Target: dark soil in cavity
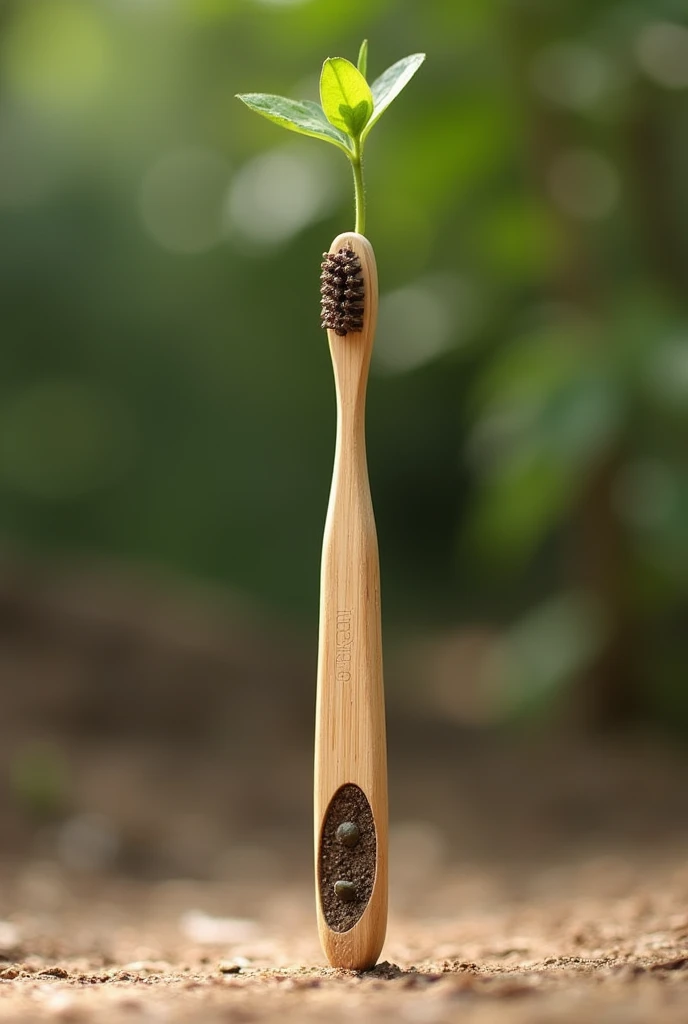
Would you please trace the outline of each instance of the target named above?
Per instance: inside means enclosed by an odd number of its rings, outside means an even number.
[[[326,813],[321,839],[319,859],[319,881],[321,902],[325,918],[332,931],[345,932],[352,928],[361,917],[372,893],[376,869],[376,834],[372,811],[364,792],[354,784],[347,784],[339,789],[333,798]],[[337,836],[337,828],[346,821],[358,826],[361,835],[355,845],[348,846]],[[337,882],[353,883],[354,899],[344,900],[338,896],[335,887]]]

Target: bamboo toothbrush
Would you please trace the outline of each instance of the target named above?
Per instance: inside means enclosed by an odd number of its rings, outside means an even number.
[[[314,800],[317,914],[321,943],[332,966],[361,970],[375,965],[385,937],[387,913],[387,848],[388,814],[385,721],[381,646],[380,581],[377,540],[368,478],[365,443],[365,395],[377,316],[378,294],[376,262],[371,244],[361,233],[347,232],[336,237],[323,263],[323,324],[327,329],[336,385],[337,431],[333,477],[325,530],[322,559],[316,723]]]
[[[366,78],[368,47],[364,39],[355,65],[341,57],[325,59],[320,78],[320,104],[261,93],[237,95],[251,110],[289,130],[322,140],[345,152],[353,171],[356,216],[355,231],[337,235],[323,261],[322,326],[327,328],[336,386],[337,432],[334,471],[323,544],[316,719],[314,800],[317,916],[322,945],[332,966],[361,970],[373,966],[381,950],[386,930],[388,808],[384,703],[381,648],[380,587],[377,542],[365,453],[365,398],[378,306],[377,271],[373,250],[365,235],[363,152],[367,134],[426,59],[421,52],[400,59],[369,85]]]

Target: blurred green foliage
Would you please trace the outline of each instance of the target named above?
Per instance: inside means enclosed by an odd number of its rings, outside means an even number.
[[[641,714],[687,725],[688,455],[688,17],[683,0],[453,0],[419,4],[394,0],[290,0],[3,0],[0,16],[0,279],[0,527],[6,543],[39,551],[94,552],[173,565],[184,572],[222,580],[312,623],[317,605],[318,562],[334,434],[331,368],[318,323],[318,259],[335,234],[352,226],[350,182],[339,155],[307,140],[290,141],[242,110],[233,94],[258,90],[317,99],[317,77],[307,77],[326,55],[355,58],[360,38],[369,37],[371,79],[404,52],[427,51],[423,73],[392,109],[367,149],[368,232],[378,255],[382,298],[378,348],[369,393],[369,460],[379,530],[388,623],[437,627],[457,620],[494,623],[509,706],[524,706],[574,680],[594,722]]]

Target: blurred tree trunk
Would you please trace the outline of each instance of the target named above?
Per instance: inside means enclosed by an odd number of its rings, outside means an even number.
[[[586,729],[608,729],[622,726],[640,717],[642,701],[635,674],[638,632],[626,578],[627,557],[624,530],[614,510],[613,495],[614,479],[621,463],[621,450],[611,451],[591,471],[579,501],[572,510],[568,547],[564,554],[563,571],[569,585],[581,587],[599,601],[604,629],[602,646],[592,665],[581,677],[568,709],[567,721]],[[580,147],[580,131],[574,128],[573,117],[566,109],[541,101],[530,83],[530,70],[540,47],[549,44],[547,13],[521,11],[511,25],[518,50],[516,71],[520,81],[521,97],[529,134],[530,172],[550,212],[559,243],[558,256],[551,270],[550,293],[555,301],[562,301],[595,317],[601,315],[608,300],[606,269],[587,239],[588,224],[562,211],[552,199],[548,175],[555,159],[568,148]]]
[[[624,534],[613,506],[614,482],[621,462],[620,453],[611,453],[593,472],[574,516],[571,552],[573,556],[569,574],[585,591],[594,595],[600,604],[603,616],[604,643],[594,662],[581,678],[573,714],[584,727],[608,729],[623,726],[638,718],[642,710],[642,701],[636,673],[638,641],[640,633],[628,588],[627,571],[629,561]]]
[[[680,300],[684,300],[688,286],[688,254],[685,250],[681,226],[676,216],[679,205],[676,184],[673,180],[668,130],[662,124],[652,100],[657,90],[642,82],[635,90],[631,115],[628,125],[629,166],[635,169],[635,175],[631,185],[637,205],[638,216],[645,243],[644,250],[648,257],[656,280],[660,282]]]

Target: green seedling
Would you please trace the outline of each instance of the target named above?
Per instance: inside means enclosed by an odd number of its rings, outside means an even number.
[[[324,61],[320,79],[320,92],[321,104],[311,101],[297,101],[275,95],[258,93],[238,94],[237,98],[241,100],[251,109],[284,128],[305,135],[320,139],[336,146],[345,153],[352,166],[354,179],[356,221],[355,232],[365,234],[365,197],[363,177],[363,156],[364,144],[371,129],[383,113],[410,80],[425,58],[425,54],[417,53],[401,59],[391,66],[370,85],[367,81],[367,40],[363,40],[356,65],[341,57],[329,58]]]

